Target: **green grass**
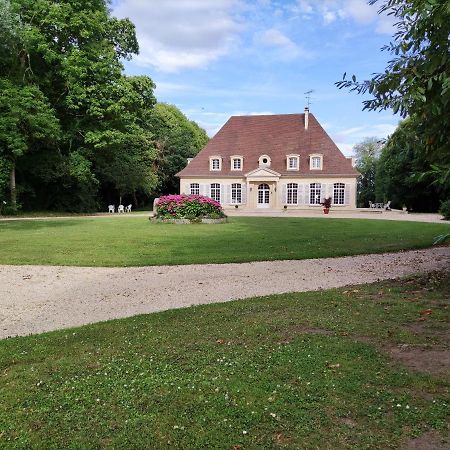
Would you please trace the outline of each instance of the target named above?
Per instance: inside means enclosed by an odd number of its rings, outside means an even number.
[[[89,266],[128,266],[205,263],[219,263],[328,257],[401,250],[431,246],[434,236],[448,232],[450,225],[425,223],[354,219],[276,218],[230,218],[229,223],[217,225],[189,225],[155,224],[143,217],[77,218],[50,220],[8,221],[0,222],[0,264],[43,264]]]
[[[448,436],[449,377],[413,372],[390,358],[384,349],[401,343],[422,349],[435,345],[448,348],[448,343],[450,276],[447,275],[388,282],[354,288],[273,296],[171,311],[32,336],[0,341],[0,446],[11,448],[132,448],[229,449],[240,445],[244,449],[275,448],[398,448],[410,437],[434,428],[444,437]],[[416,322],[425,308],[433,308],[426,322]]]

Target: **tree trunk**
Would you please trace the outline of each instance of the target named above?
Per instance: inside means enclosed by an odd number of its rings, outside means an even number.
[[[119,197],[119,205],[122,205],[122,195],[120,192]]]
[[[133,197],[134,207],[136,208],[138,207],[138,203],[136,195],[136,191],[133,191]]]
[[[17,210],[17,200],[16,185],[15,164],[16,163],[12,163],[12,165],[10,175],[10,191],[11,203],[13,211],[16,212]]]

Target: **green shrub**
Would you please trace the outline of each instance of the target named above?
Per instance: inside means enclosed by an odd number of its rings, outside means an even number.
[[[445,220],[450,220],[450,198],[448,199],[442,203],[439,211],[444,217]]]

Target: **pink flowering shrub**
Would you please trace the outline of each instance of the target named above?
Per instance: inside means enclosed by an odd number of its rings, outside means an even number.
[[[161,218],[173,218],[178,219],[185,218],[189,219],[202,218],[221,218],[225,216],[220,203],[208,197],[199,195],[189,195],[182,194],[178,195],[169,195],[160,197],[156,204],[157,210],[156,217]]]

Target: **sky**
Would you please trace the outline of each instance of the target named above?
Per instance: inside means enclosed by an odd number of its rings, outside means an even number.
[[[369,6],[365,0],[114,0],[112,14],[120,18],[129,17],[135,25],[141,53],[125,64],[125,72],[130,75],[146,74],[156,83],[155,93],[158,101],[176,105],[189,119],[194,120],[212,137],[232,115],[301,113],[306,105],[306,92],[312,90],[310,109],[344,154],[351,156],[353,146],[367,137],[385,138],[394,131],[400,119],[389,111],[375,112],[362,111],[364,97],[336,87],[334,83],[342,79],[344,73],[356,75],[358,79],[369,79],[372,73],[383,72],[390,55],[380,49],[390,41],[395,30],[392,19],[377,14],[377,6]]]

